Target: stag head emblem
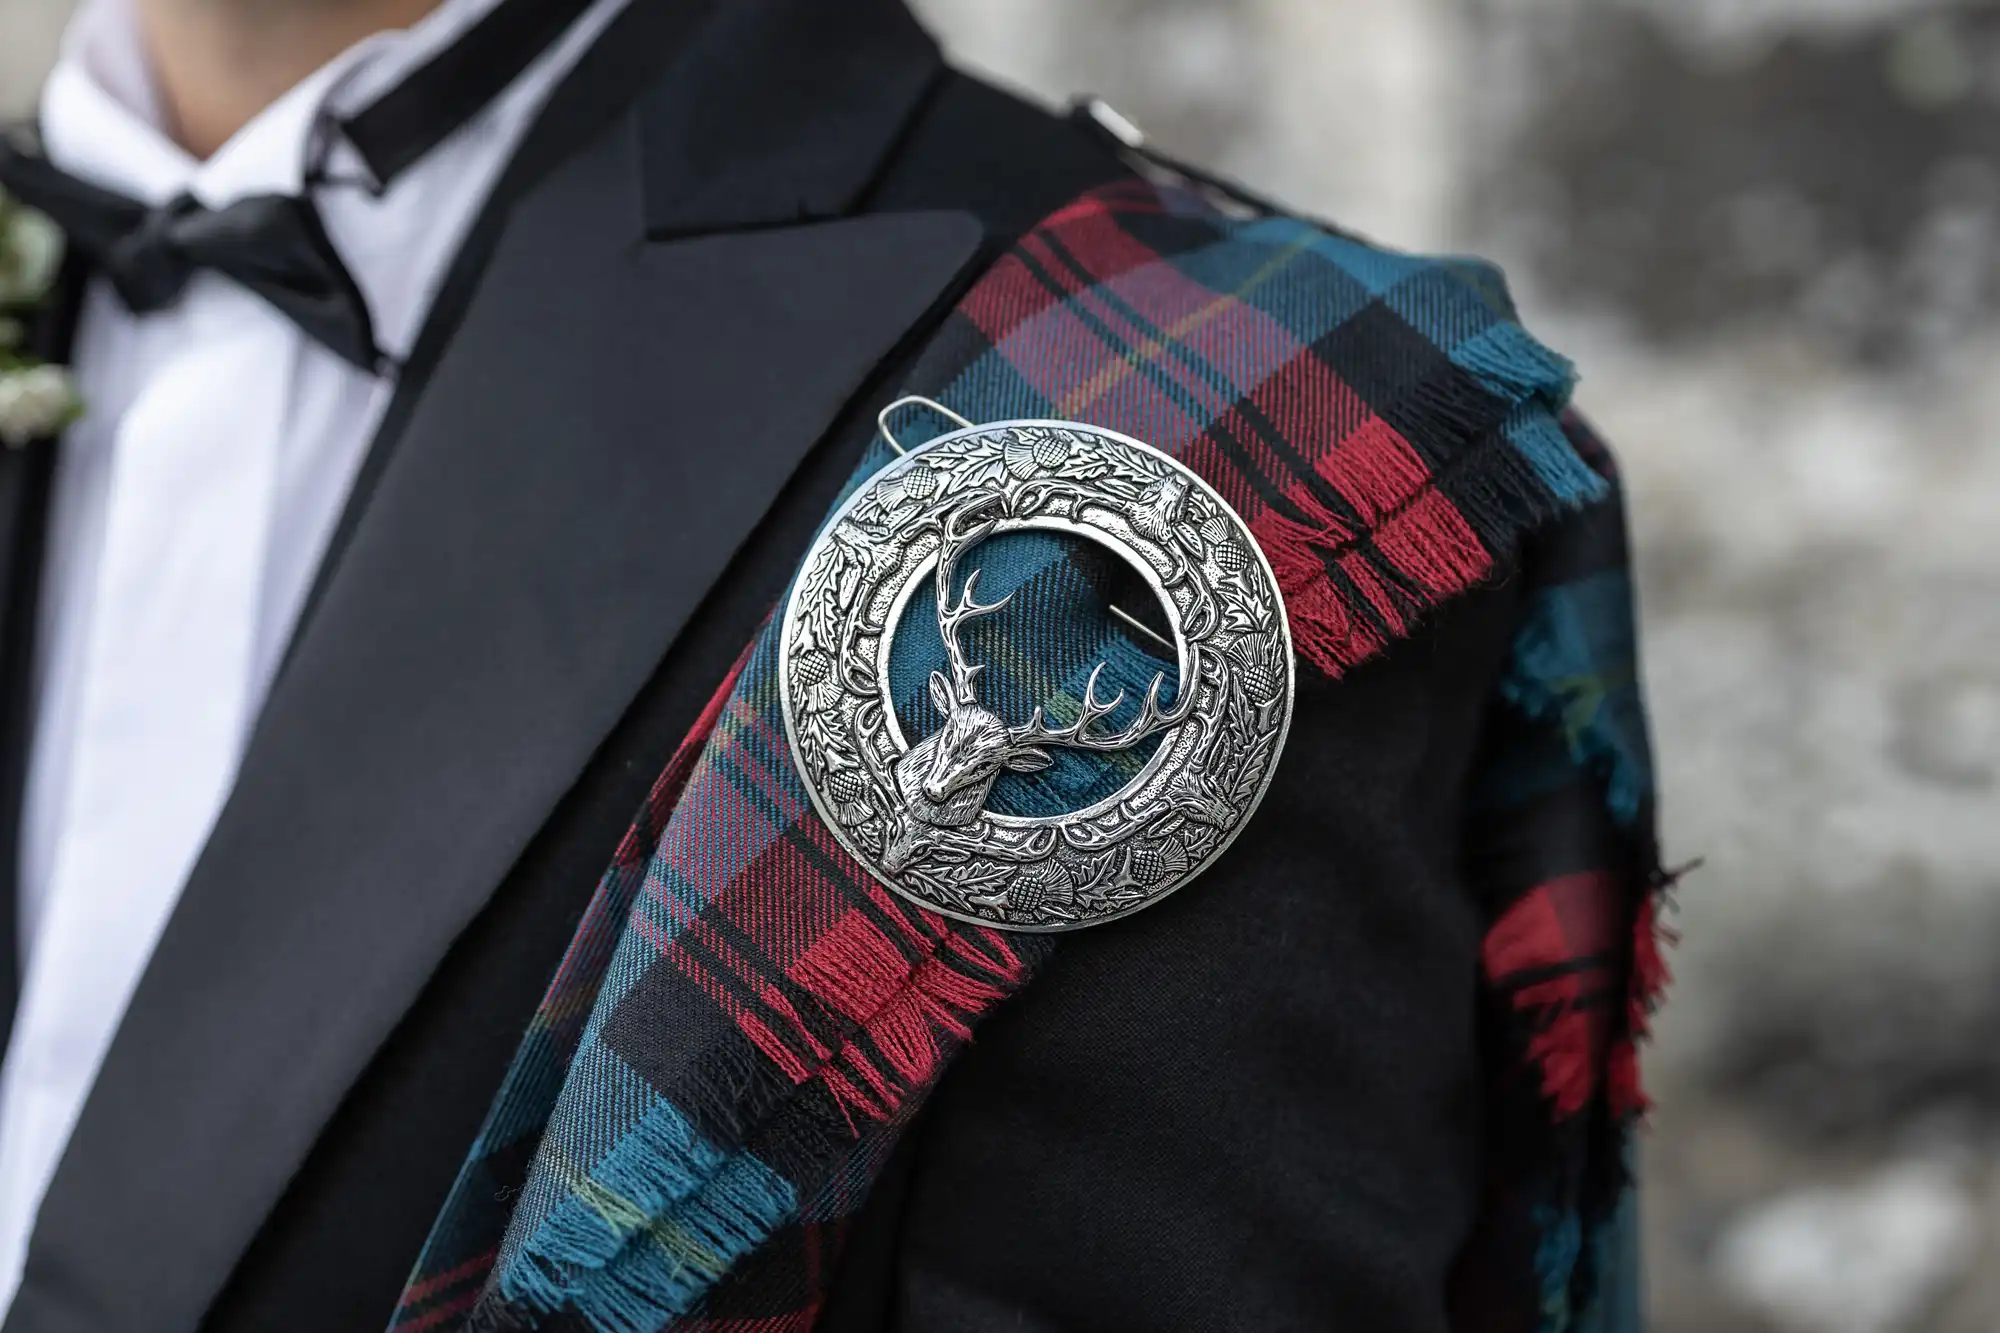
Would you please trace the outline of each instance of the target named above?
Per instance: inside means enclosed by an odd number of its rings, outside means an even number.
[[[972,570],[956,600],[951,592],[963,553],[991,535],[998,523],[988,504],[976,503],[949,513],[939,524],[942,539],[936,576],[937,616],[951,674],[934,670],[929,679],[930,699],[944,719],[942,726],[895,761],[891,773],[910,817],[885,854],[888,869],[899,870],[921,849],[949,830],[965,828],[978,818],[1001,772],[1035,772],[1050,766],[1054,747],[1108,752],[1125,750],[1187,718],[1195,693],[1188,688],[1172,709],[1163,712],[1158,704],[1165,677],[1156,673],[1139,714],[1128,727],[1107,735],[1093,729],[1124,702],[1122,690],[1107,701],[1097,697],[1103,662],[1091,672],[1076,722],[1064,727],[1051,726],[1039,706],[1026,724],[1014,727],[979,701],[978,683],[985,666],[971,663],[960,636],[965,623],[998,613],[1012,601],[1012,594],[991,604],[977,601],[978,569]]]

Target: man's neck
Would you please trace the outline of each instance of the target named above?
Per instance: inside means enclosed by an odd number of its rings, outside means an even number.
[[[138,10],[167,129],[187,151],[204,161],[274,101],[353,44],[377,32],[409,27],[437,7],[441,0],[138,0]]]

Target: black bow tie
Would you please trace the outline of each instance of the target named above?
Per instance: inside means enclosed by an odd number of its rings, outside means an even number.
[[[0,189],[52,218],[134,314],[147,314],[173,306],[199,271],[216,272],[267,301],[308,335],[344,359],[373,374],[390,365],[377,346],[366,298],[333,245],[312,198],[259,194],[213,210],[186,195],[154,208],[68,174],[41,155],[29,137],[0,135]],[[360,113],[332,124],[331,130],[354,147],[380,190],[476,115],[587,9],[593,0],[504,0],[448,48]]]
[[[215,211],[184,195],[156,209],[70,176],[46,160],[0,140],[0,186],[23,203],[50,216],[134,314],[150,314],[176,304],[197,271],[214,271],[264,299],[311,337],[351,363],[373,373],[382,364],[366,299],[329,239],[316,208],[307,199],[277,195],[252,196]]]

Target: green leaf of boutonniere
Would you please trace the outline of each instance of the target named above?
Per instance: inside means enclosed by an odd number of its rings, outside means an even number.
[[[0,310],[34,307],[48,296],[59,272],[65,248],[62,233],[50,219],[17,203],[0,190]]]
[[[58,433],[81,416],[82,405],[69,374],[64,368],[43,364],[0,371],[0,443],[13,449]]]
[[[13,449],[57,433],[80,416],[83,407],[67,369],[41,363],[23,352],[27,318],[49,297],[61,269],[65,240],[56,225],[43,215],[18,204],[0,190],[0,444]]]

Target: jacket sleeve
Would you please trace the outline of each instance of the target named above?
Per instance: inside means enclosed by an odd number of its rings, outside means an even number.
[[[1582,418],[1570,412],[1562,423],[1574,449],[1612,484],[1604,498],[1533,535],[1521,556],[1524,605],[1506,667],[1489,704],[1467,821],[1467,876],[1482,905],[1481,1018],[1486,1077],[1484,1174],[1480,1220],[1454,1273],[1455,1326],[1472,1333],[1559,1328],[1588,1333],[1621,1333],[1641,1327],[1632,1134],[1645,1108],[1636,1051],[1667,978],[1660,947],[1659,897],[1673,878],[1659,864],[1649,738],[1641,687],[1623,502],[1609,455]]]
[[[1274,786],[1231,852],[1186,890],[1115,928],[1076,933],[1024,994],[988,1022],[914,1125],[864,1211],[822,1328],[846,1330],[1368,1329],[1388,1333],[1444,1333],[1448,1276],[1480,1206],[1481,1075],[1477,993],[1482,914],[1458,863],[1466,791],[1486,700],[1500,676],[1519,611],[1518,589],[1504,584],[1455,600],[1421,633],[1337,681],[1302,672],[1292,734]]]

